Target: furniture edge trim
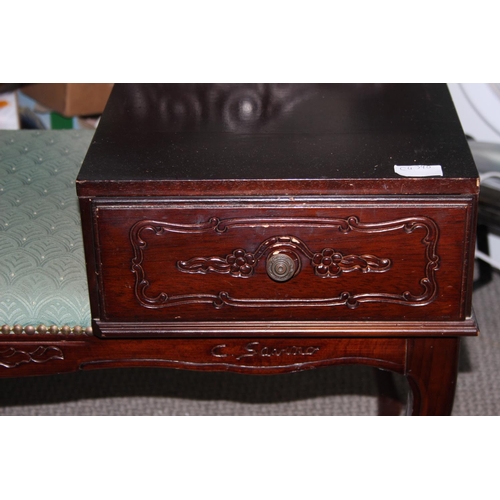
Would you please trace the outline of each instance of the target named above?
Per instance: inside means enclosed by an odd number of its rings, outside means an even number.
[[[291,337],[386,337],[441,337],[474,336],[479,335],[479,330],[474,316],[462,321],[458,321],[396,322],[392,321],[360,322],[345,321],[333,322],[270,322],[266,321],[200,322],[117,322],[101,321],[97,319],[93,321],[93,333],[102,338],[158,338],[181,337],[231,337],[235,336],[256,337],[262,336]]]

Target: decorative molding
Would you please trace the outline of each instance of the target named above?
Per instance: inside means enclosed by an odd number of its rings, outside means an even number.
[[[131,228],[130,239],[134,253],[131,270],[135,275],[135,295],[142,306],[156,309],[187,304],[206,304],[218,309],[228,306],[250,308],[273,307],[331,307],[343,305],[353,309],[364,303],[392,303],[410,306],[424,306],[430,303],[436,298],[438,289],[434,274],[439,268],[439,257],[436,252],[439,235],[438,225],[429,217],[414,217],[374,223],[361,223],[356,215],[346,218],[269,218],[261,217],[220,219],[213,216],[205,222],[197,224],[176,224],[162,221],[148,220],[139,221]],[[425,272],[419,283],[422,288],[422,293],[416,295],[407,290],[398,294],[382,293],[352,293],[346,290],[336,296],[324,298],[251,299],[234,297],[228,292],[223,290],[216,294],[191,294],[170,296],[165,291],[152,298],[147,293],[150,284],[143,266],[144,254],[147,245],[142,232],[152,232],[156,237],[171,232],[177,233],[194,234],[207,232],[226,233],[230,228],[243,227],[254,227],[259,225],[265,227],[325,227],[341,233],[358,232],[371,234],[402,230],[409,235],[419,228],[426,230],[422,241],[426,259]],[[292,245],[293,249],[299,250],[317,263],[316,274],[323,272],[321,252],[314,253],[300,240],[291,236],[277,236],[264,241],[255,252],[249,253],[242,249],[243,255],[234,256],[236,261],[240,256],[242,265],[234,266],[231,256],[210,258],[215,272],[233,273],[237,277],[251,276],[260,257],[277,245],[281,247]],[[363,256],[343,256],[339,253],[340,261],[344,261],[342,272],[362,268],[364,259],[368,268],[380,258],[369,255]],[[185,261],[186,270],[198,266],[198,273],[205,262],[195,261]],[[380,259],[380,264],[383,268],[390,265],[390,259]],[[336,270],[336,266],[326,270],[332,278]],[[323,249],[329,253],[331,249]]]
[[[45,363],[52,360],[64,360],[64,354],[58,347],[52,346],[39,346],[34,350],[29,352],[24,350],[20,350],[13,347],[10,347],[3,351],[0,351],[0,366],[7,368],[14,368],[20,365],[30,363]]]
[[[441,337],[458,336],[478,336],[476,318],[472,316],[463,320],[449,321],[367,321],[345,320],[317,321],[313,320],[305,321],[193,321],[180,322],[172,321],[142,321],[133,322],[127,321],[119,322],[95,320],[95,327],[96,336],[104,338],[183,338],[214,337],[227,339],[231,338],[296,337],[342,337],[380,337],[381,332],[393,338],[410,337],[420,337],[437,336]]]
[[[372,255],[345,255],[332,248],[325,248],[318,252],[312,251],[305,242],[295,236],[275,236],[265,240],[252,252],[239,248],[224,257],[195,257],[185,261],[178,261],[176,265],[180,271],[188,273],[197,273],[206,274],[211,272],[224,274],[228,274],[234,277],[248,278],[254,275],[257,265],[262,258],[272,252],[282,250],[297,251],[308,258],[316,276],[323,278],[338,278],[342,273],[355,271],[368,272],[387,272],[392,266],[390,259],[382,258]]]
[[[403,369],[401,364],[395,361],[383,359],[366,355],[347,355],[343,356],[332,356],[322,357],[316,360],[292,359],[288,362],[281,362],[277,360],[274,364],[266,364],[246,362],[236,362],[221,360],[215,360],[211,362],[182,360],[166,358],[134,358],[104,359],[80,363],[80,369],[123,367],[127,365],[132,366],[143,366],[147,367],[158,366],[192,370],[214,370],[261,374],[296,372],[326,366],[346,364],[362,364],[370,366],[383,367],[401,374]]]

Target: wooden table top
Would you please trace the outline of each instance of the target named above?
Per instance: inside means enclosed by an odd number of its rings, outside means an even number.
[[[103,193],[109,196],[139,194],[146,184],[150,194],[162,195],[197,194],[285,195],[392,194],[451,194],[478,193],[477,171],[446,84],[297,84],[283,85],[259,84],[116,84],[93,140],[78,179],[79,193],[84,196]],[[420,177],[403,177],[395,172],[395,165],[441,165],[442,176]]]

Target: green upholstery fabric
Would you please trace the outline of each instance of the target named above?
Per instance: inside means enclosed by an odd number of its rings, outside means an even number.
[[[90,326],[90,312],[79,210],[75,188],[75,179],[93,135],[93,131],[81,130],[61,131],[0,131],[0,324],[3,333],[14,330],[19,333],[20,324],[27,333],[40,325],[66,327],[81,327],[86,328]],[[44,331],[43,326],[37,331]]]

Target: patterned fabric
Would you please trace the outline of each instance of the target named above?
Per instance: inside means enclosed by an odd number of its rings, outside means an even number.
[[[80,219],[75,186],[75,180],[94,131],[80,130],[72,131],[0,131],[0,325],[4,334],[10,329],[16,333],[32,333],[34,326],[40,332],[52,325],[52,331],[78,331],[90,326],[90,311]]]

